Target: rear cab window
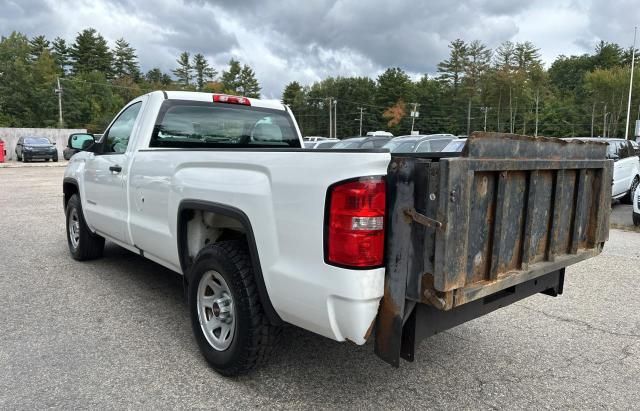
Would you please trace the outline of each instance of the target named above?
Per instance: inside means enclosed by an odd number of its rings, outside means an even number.
[[[290,117],[286,111],[232,104],[181,100],[165,100],[156,120],[149,147],[187,148],[300,148],[300,142],[295,128]]]

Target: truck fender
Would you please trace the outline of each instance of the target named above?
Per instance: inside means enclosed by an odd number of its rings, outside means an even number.
[[[254,234],[249,217],[241,210],[227,205],[211,202],[199,200],[182,200],[178,208],[177,229],[177,242],[180,265],[184,276],[185,285],[188,283],[190,274],[189,270],[187,233],[186,210],[196,210],[207,211],[235,219],[241,223],[246,233],[246,238],[259,296],[266,315],[272,324],[277,325],[284,324],[271,302],[266,287],[260,263],[258,251]]]

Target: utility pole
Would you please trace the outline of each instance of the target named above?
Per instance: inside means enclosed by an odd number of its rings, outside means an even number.
[[[605,102],[603,110],[603,130],[602,137],[606,137],[606,119],[607,115],[606,108],[607,110],[607,105]]]
[[[363,107],[360,107],[359,110],[360,110],[359,127],[359,136],[362,136],[363,117]]]
[[[594,102],[593,105],[592,110],[591,127],[591,137],[595,136],[594,135],[594,122],[595,112],[596,102]]]
[[[330,97],[328,97],[329,107],[329,138],[332,138],[333,130],[332,110],[332,98]]]
[[[62,102],[62,88],[60,84],[60,80],[58,76],[57,79],[57,88],[54,92],[58,95],[59,117],[59,127],[62,128],[63,126]]]
[[[411,134],[413,134],[414,129],[415,119],[417,115],[417,111],[418,103],[412,103],[413,105],[413,110],[411,114],[412,119],[411,130]]]
[[[469,99],[468,104],[467,123],[467,131],[466,135],[468,136],[470,135],[471,123],[471,99]]]
[[[631,100],[633,80],[634,71],[635,55],[635,48],[637,29],[637,25],[634,29],[634,38],[632,50],[632,55],[631,68],[630,79],[628,99],[627,114],[626,120],[625,135],[625,139],[628,139],[629,124],[630,116]]]
[[[538,135],[538,125],[539,115],[538,117],[539,111],[539,88],[537,88],[536,91],[536,102],[535,121],[535,129],[534,136],[537,137]]]
[[[333,134],[334,138],[337,138],[337,100],[333,100],[334,110],[334,114],[333,118],[334,122],[334,132]]]

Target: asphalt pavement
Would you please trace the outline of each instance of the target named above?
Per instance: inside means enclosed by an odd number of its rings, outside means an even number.
[[[613,229],[603,255],[568,268],[564,295],[557,298],[538,295],[423,341],[415,361],[394,369],[374,356],[372,343],[359,347],[349,343],[338,343],[291,326],[285,330],[282,343],[269,364],[252,375],[234,379],[223,378],[210,369],[200,355],[192,335],[179,275],[109,243],[103,259],[82,263],[71,260],[67,249],[61,191],[63,168],[59,167],[0,168],[0,409],[85,408],[305,408],[378,408],[496,409],[584,408],[637,409],[640,397],[640,233]]]

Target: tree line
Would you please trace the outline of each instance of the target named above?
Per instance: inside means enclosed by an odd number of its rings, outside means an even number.
[[[540,50],[530,42],[504,42],[493,50],[478,40],[467,42],[458,38],[449,44],[449,56],[437,65],[437,73],[414,78],[399,67],[389,68],[376,77],[330,77],[307,86],[292,80],[282,91],[282,100],[292,108],[304,135],[329,135],[329,107],[335,110],[335,127],[339,137],[359,135],[361,119],[363,131],[383,129],[399,134],[410,133],[411,126],[423,133],[441,133],[465,134],[475,130],[499,131],[554,136],[624,135],[631,49],[603,41],[597,44],[592,52],[581,55],[557,57],[547,69],[542,65]],[[88,28],[79,32],[71,44],[59,37],[51,40],[41,35],[29,38],[18,31],[0,39],[0,126],[23,127],[59,127],[57,89],[58,78],[62,90],[63,126],[85,128],[100,133],[126,101],[152,90],[192,90],[260,97],[261,87],[252,68],[233,59],[220,71],[211,65],[202,53],[182,52],[176,60],[174,69],[167,73],[156,67],[142,73],[135,49],[123,38],[116,40],[112,48],[96,29]],[[632,101],[632,120],[640,116],[638,86],[634,86]]]
[[[117,112],[127,101],[153,90],[183,90],[225,93],[259,97],[261,88],[252,68],[234,59],[230,60],[227,67],[220,73],[210,64],[202,53],[182,52],[176,60],[176,68],[169,73],[162,72],[159,68],[152,68],[145,73],[141,71],[136,50],[124,38],[118,39],[111,48],[105,38],[92,27],[79,31],[72,44],[60,37],[50,40],[41,34],[30,39],[22,33],[14,32],[7,36],[0,37],[0,127],[53,127],[86,128],[91,131],[101,132]],[[63,124],[59,124],[58,99],[55,91],[62,93]]]
[[[478,40],[467,42],[457,39],[449,43],[449,57],[437,64],[437,74],[413,79],[400,68],[389,68],[375,79],[364,77],[330,77],[308,86],[292,81],[283,90],[282,100],[291,106],[305,135],[329,135],[329,113],[331,101],[335,102],[337,137],[359,135],[361,117],[364,130],[391,130],[396,135],[409,133],[412,127],[422,133],[446,133],[461,134],[481,130],[553,136],[624,136],[632,49],[624,49],[616,44],[602,41],[595,46],[593,52],[576,56],[558,56],[546,70],[541,60],[540,51],[532,42],[513,43],[508,40],[492,50]],[[634,86],[632,101],[632,120],[640,117],[640,86]],[[629,135],[633,135],[633,121],[631,121]],[[413,111],[418,111],[418,117],[410,116]]]

